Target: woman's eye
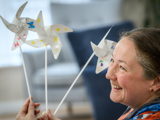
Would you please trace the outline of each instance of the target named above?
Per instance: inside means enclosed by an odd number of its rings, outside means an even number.
[[[121,69],[126,71],[126,69],[124,67],[120,66]]]
[[[115,61],[111,58],[110,62],[114,62]]]

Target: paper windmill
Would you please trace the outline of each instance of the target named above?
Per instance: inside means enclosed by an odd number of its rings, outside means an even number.
[[[110,59],[109,55],[113,53],[112,52],[116,43],[114,42],[110,42],[109,40],[108,45],[105,39],[109,33],[112,28],[112,26],[107,32],[100,42],[98,46],[97,48],[97,46],[93,44],[93,50],[96,51],[92,53],[92,54],[81,70],[75,79],[66,93],[59,104],[54,113],[54,115],[55,115],[63,102],[73,87],[76,82],[80,76],[91,60],[95,54],[101,57],[106,59],[106,60],[110,60]],[[103,66],[104,63],[105,62],[100,60],[101,63],[99,64]],[[109,46],[113,45],[112,46],[112,47]],[[111,47],[111,51],[110,49]],[[105,57],[106,55],[106,58]],[[105,66],[106,68],[106,65]]]
[[[108,67],[110,62],[111,57],[116,44],[116,42],[108,40],[102,40],[104,41],[100,41],[102,42],[97,46],[91,42],[91,45],[93,50],[95,54],[98,58],[97,63],[96,71],[97,75],[99,73]]]
[[[18,10],[12,22],[13,23],[10,23],[1,16],[0,16],[3,22],[7,28],[11,31],[15,33],[15,37],[13,42],[12,49],[10,50],[14,50],[20,46],[24,43],[25,43],[28,33],[28,30],[32,30],[33,31],[38,32],[38,31],[42,33],[43,31],[43,29],[39,26],[38,25],[38,22],[33,20],[34,19],[26,18],[28,19],[24,18],[20,18],[21,15],[25,7],[28,2],[27,2],[23,4]],[[30,26],[35,26],[33,27],[32,27]],[[38,27],[34,27],[36,26]]]
[[[42,11],[41,11],[38,16],[37,19],[37,21],[44,30],[44,32],[42,33],[38,33],[39,39],[32,40],[26,41],[26,44],[30,45],[34,47],[43,47],[49,45],[50,45],[51,49],[55,59],[57,59],[61,50],[62,46],[62,44],[60,38],[57,33],[70,32],[74,31],[73,30],[65,26],[60,24],[48,26],[44,26],[42,15]]]
[[[48,103],[47,86],[47,45],[50,45],[51,49],[55,59],[57,59],[61,50],[62,46],[62,44],[60,38],[57,33],[70,32],[74,31],[73,30],[63,25],[59,24],[58,25],[44,26],[42,15],[42,11],[41,10],[37,18],[37,21],[39,25],[43,30],[43,32],[39,32],[39,31],[37,32],[39,37],[38,39],[26,41],[25,43],[32,46],[37,48],[42,47],[46,46],[45,47],[45,87],[46,109],[46,113],[48,110]],[[33,24],[31,21],[29,24],[31,28],[34,28]]]
[[[31,95],[29,85],[26,71],[25,66],[23,55],[21,48],[21,46],[24,42],[25,43],[28,33],[28,30],[31,30],[36,32],[43,33],[44,30],[43,29],[39,24],[38,22],[32,19],[28,18],[20,18],[21,15],[23,11],[25,6],[26,6],[27,2],[23,4],[18,10],[12,22],[13,23],[10,23],[4,19],[4,18],[0,16],[3,22],[7,28],[11,31],[15,33],[15,36],[12,47],[12,50],[14,50],[19,47],[20,49],[21,54],[22,58],[22,61],[25,75],[26,81],[28,92],[30,99],[30,101],[32,101],[31,99]]]

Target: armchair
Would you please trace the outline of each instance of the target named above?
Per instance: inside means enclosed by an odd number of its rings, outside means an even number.
[[[110,1],[97,1],[85,3],[75,4],[56,3],[51,1],[50,5],[53,24],[63,24],[71,28],[75,31],[76,30],[82,30],[92,28],[96,28],[105,25],[119,22],[121,19],[120,13],[122,0],[114,0]],[[48,49],[48,100],[53,102],[60,101],[69,88],[71,84],[78,74],[79,72],[79,67],[75,57],[73,53],[72,47],[76,47],[80,44],[74,46],[70,44],[66,34],[59,34],[63,45],[61,52],[57,60],[54,59],[52,53],[50,49]],[[24,59],[26,64],[26,68],[30,85],[31,93],[34,97],[35,102],[45,102],[44,76],[45,72],[44,71],[45,60],[44,59],[44,50],[33,52],[24,52]],[[83,77],[81,76],[67,97],[64,102],[70,103],[78,101],[89,101],[87,96],[85,87],[83,83]],[[86,40],[78,39],[79,36],[73,40],[78,41],[84,41]],[[87,56],[84,62],[86,62]],[[112,7],[114,4],[114,8]]]
[[[126,108],[126,106],[112,102],[109,97],[110,91],[111,89],[109,80],[105,78],[105,73],[106,75],[107,70],[102,71],[101,73],[97,74],[95,72],[97,62],[97,58],[98,57],[94,56],[82,74],[85,85],[86,86],[88,95],[92,105],[93,111],[93,113],[95,120],[116,120],[123,113]],[[98,28],[86,30],[84,31],[75,31],[72,33],[68,33],[68,37],[71,44],[76,57],[80,68],[85,64],[90,56],[93,52],[90,43],[90,41],[98,45],[98,44],[103,37],[109,29],[112,26],[106,26]],[[113,27],[109,34],[108,33],[107,39],[112,40],[116,42],[118,42],[119,38],[119,34],[124,31],[133,29],[134,27],[131,21],[126,21],[115,25]],[[80,45],[80,47],[74,47],[77,46]]]
[[[66,51],[61,51],[58,60],[55,60],[52,53],[51,49],[48,49],[47,55],[48,59],[47,79],[48,81],[48,101],[51,102],[55,102],[59,103],[67,91],[79,72],[79,68],[76,62],[74,62],[68,58],[67,61],[64,57],[63,54],[67,54]],[[40,51],[25,52],[23,53],[24,59],[26,65],[26,69],[30,87],[31,93],[31,94],[34,98],[33,101],[36,102],[45,102],[45,52],[44,50],[40,50]],[[69,104],[67,104],[69,109],[71,108],[71,104],[74,100],[74,102],[79,101],[88,101],[85,89],[83,84],[82,77],[80,77],[78,81],[75,85],[73,89],[70,93],[65,100],[65,102]],[[28,96],[27,89],[26,91],[26,96]],[[78,97],[77,95],[78,93]]]

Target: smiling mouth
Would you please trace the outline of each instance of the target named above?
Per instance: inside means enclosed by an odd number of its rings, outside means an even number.
[[[111,85],[114,89],[121,90],[122,88],[123,87],[112,85]]]

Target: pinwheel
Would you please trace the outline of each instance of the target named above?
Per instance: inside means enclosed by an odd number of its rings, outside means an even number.
[[[41,27],[37,21],[30,18],[20,18],[21,15],[25,7],[28,2],[27,2],[23,4],[18,10],[12,22],[13,23],[10,23],[1,16],[0,16],[3,22],[7,28],[11,31],[15,33],[15,36],[11,50],[13,51],[14,50],[18,48],[20,48],[21,55],[22,57],[23,65],[26,81],[28,92],[30,99],[31,101],[31,95],[28,81],[25,65],[22,51],[21,46],[22,45],[25,43],[28,33],[28,30],[35,31],[33,32],[43,33],[44,31],[42,27]]]
[[[47,45],[50,45],[51,49],[55,59],[57,59],[61,50],[62,46],[62,44],[60,38],[57,33],[70,32],[74,31],[73,30],[65,26],[60,24],[48,26],[44,26],[42,15],[42,11],[41,10],[37,18],[37,21],[39,24],[44,30],[44,32],[40,33],[39,31],[38,34],[39,38],[38,39],[26,41],[26,45],[27,44],[34,47],[38,48],[40,47],[44,47],[45,45],[45,90],[46,106],[46,113],[48,110],[48,103],[47,86]]]
[[[54,113],[54,115],[55,115],[63,102],[71,90],[78,79],[84,70],[87,66],[88,64],[96,53],[94,51],[86,63],[83,67],[82,69],[75,79],[66,93],[59,104]],[[108,46],[107,48],[105,43],[104,45],[105,39],[109,33],[112,27],[111,27],[106,34],[102,39],[99,44],[98,46],[102,46],[104,48],[102,49],[107,49],[107,51],[109,51],[108,48]],[[103,56],[103,55],[106,56],[104,55],[110,52],[105,53],[107,52],[103,51],[102,52],[104,52],[99,54],[99,51],[98,54],[98,55]],[[101,49],[98,48],[98,51],[100,50],[101,51]]]
[[[55,59],[57,59],[61,50],[62,46],[62,44],[60,38],[57,33],[72,32],[73,30],[61,24],[54,25],[48,26],[44,26],[42,15],[42,11],[41,11],[38,16],[37,20],[38,22],[44,30],[44,32],[39,34],[38,32],[39,39],[38,37],[38,39],[26,41],[26,45],[27,44],[29,45],[37,48],[42,47],[49,45],[50,45],[51,49]]]
[[[25,75],[26,81],[28,92],[30,99],[31,101],[31,95],[29,85],[26,71],[25,66],[24,60],[21,48],[21,46],[24,42],[25,43],[28,33],[28,25],[26,23],[26,18],[20,18],[21,15],[23,11],[25,6],[26,6],[27,2],[23,4],[18,10],[12,22],[13,23],[10,23],[7,21],[1,16],[0,16],[3,22],[7,28],[11,31],[15,33],[15,37],[13,43],[11,51],[12,49],[12,51],[19,47],[20,49],[21,54],[22,58],[24,71]],[[32,21],[27,21],[30,22]]]
[[[98,57],[96,71],[97,75],[99,73],[108,67],[110,62],[111,57],[116,44],[116,42],[108,40],[104,40],[97,46],[91,42],[91,45],[95,55]]]

